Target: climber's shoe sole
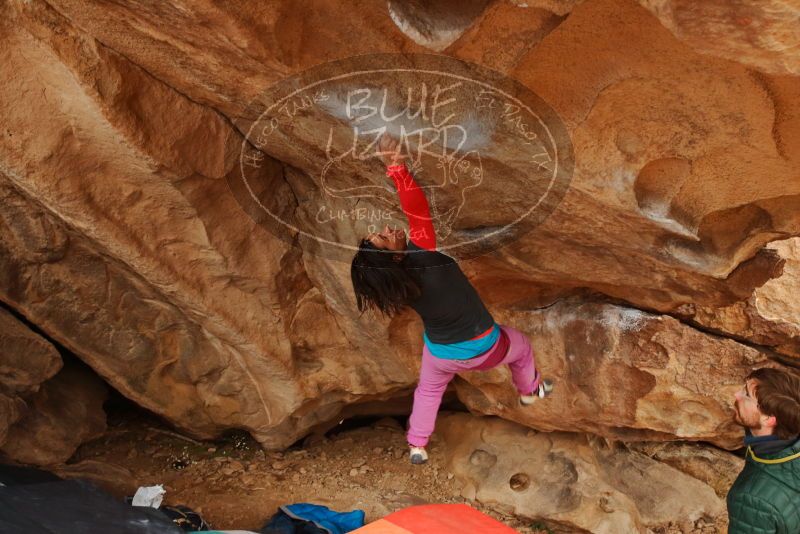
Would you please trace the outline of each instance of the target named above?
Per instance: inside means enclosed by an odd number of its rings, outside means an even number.
[[[410,449],[410,453],[409,457],[412,464],[417,465],[425,464],[428,460],[428,456],[425,448],[421,447],[413,447],[413,445]]]
[[[520,403],[526,406],[534,404],[539,399],[544,399],[552,393],[553,389],[553,381],[549,379],[542,379],[539,384],[537,390],[530,395],[520,395]]]

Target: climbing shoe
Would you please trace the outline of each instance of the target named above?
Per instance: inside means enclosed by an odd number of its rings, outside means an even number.
[[[424,447],[420,447],[410,446],[410,462],[415,465],[425,464],[428,460],[428,456],[426,451]]]
[[[536,390],[529,395],[520,395],[520,403],[523,405],[531,405],[538,399],[542,399],[550,395],[553,389],[553,382],[549,379],[542,379],[540,382]]]

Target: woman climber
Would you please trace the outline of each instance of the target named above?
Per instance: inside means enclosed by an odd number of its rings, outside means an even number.
[[[542,379],[536,368],[531,346],[526,336],[514,328],[497,324],[454,259],[436,250],[436,238],[425,195],[404,164],[397,141],[384,135],[379,142],[379,152],[396,187],[402,209],[409,223],[408,242],[403,229],[390,229],[388,225],[380,232],[371,233],[359,242],[359,249],[352,261],[351,276],[358,308],[361,312],[371,308],[391,317],[408,305],[420,315],[424,326],[424,345],[419,383],[415,391],[407,436],[412,464],[424,464],[428,458],[425,448],[434,429],[437,414],[446,386],[458,372],[473,370],[487,370],[502,364],[508,365],[522,404],[530,405],[538,398],[544,398],[552,389],[552,382]]]

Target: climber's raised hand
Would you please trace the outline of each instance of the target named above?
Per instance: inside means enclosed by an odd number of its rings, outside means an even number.
[[[405,156],[401,154],[400,150],[401,148],[399,141],[388,134],[383,133],[378,141],[378,154],[386,166],[397,165],[403,163]]]

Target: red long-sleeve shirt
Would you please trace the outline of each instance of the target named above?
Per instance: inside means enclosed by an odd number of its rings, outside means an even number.
[[[401,207],[409,222],[409,239],[420,248],[432,251],[436,249],[436,238],[428,203],[423,190],[418,185],[405,164],[388,166],[386,175],[392,178],[397,189]]]
[[[428,203],[423,190],[418,185],[405,165],[394,165],[387,168],[387,175],[393,179],[399,196],[401,207],[409,222],[409,252],[405,261],[408,268],[414,269],[421,284],[422,295],[409,305],[421,316],[425,327],[426,344],[450,344],[473,340],[479,340],[493,331],[495,321],[454,259],[436,250],[436,238]],[[471,347],[462,347],[462,353],[468,353]]]

